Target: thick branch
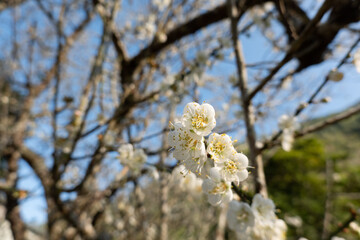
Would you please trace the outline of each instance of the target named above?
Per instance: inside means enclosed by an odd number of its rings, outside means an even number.
[[[360,104],[344,112],[333,116],[323,121],[309,126],[297,132],[296,132],[294,137],[297,138],[305,136],[309,134],[320,130],[324,128],[333,124],[335,124],[343,120],[347,119],[356,114],[360,113]],[[264,145],[264,147],[260,149],[260,151],[264,151],[263,150],[272,148],[272,147],[280,145],[282,143],[278,140],[274,140],[276,141],[267,142],[266,145],[266,149]]]
[[[167,40],[163,42],[160,42],[155,39],[153,42],[142,50],[126,64],[126,71],[128,75],[132,75],[136,69],[144,59],[157,55],[163,49],[177,41],[206,27],[210,25],[225,19],[228,17],[227,8],[227,4],[225,3],[196,17],[191,20],[180,25],[167,33]],[[251,7],[268,1],[266,0],[247,0],[243,2],[242,12],[244,12]]]
[[[249,95],[247,101],[249,101],[253,98],[254,98],[257,93],[262,90],[267,83],[271,80],[272,80],[276,73],[287,63],[294,57],[294,53],[299,49],[308,36],[313,31],[316,26],[320,21],[324,14],[330,9],[332,0],[326,0],[320,8],[315,16],[308,24],[305,29],[297,39],[290,45],[289,49],[284,57],[280,63],[276,66],[272,70],[252,91]]]
[[[246,127],[247,135],[246,135],[250,153],[250,160],[256,169],[254,178],[256,191],[260,193],[265,197],[267,197],[267,192],[266,181],[263,166],[262,156],[258,154],[258,150],[256,146],[256,135],[254,125],[255,124],[254,109],[251,101],[247,101],[248,97],[247,80],[246,65],[244,59],[241,44],[239,39],[238,41],[238,33],[237,26],[238,20],[241,14],[238,11],[233,0],[228,0],[229,17],[231,21],[231,30],[233,46],[235,56],[238,75],[239,84],[238,85],[240,90],[242,105],[244,113],[244,118]]]
[[[350,215],[351,213],[350,217],[341,224],[340,223],[339,227],[330,234],[329,235],[327,239],[330,240],[335,236],[341,232],[346,228],[349,226],[352,221],[356,220],[357,215],[356,211],[352,210],[350,210]]]
[[[307,127],[300,131],[295,134],[295,137],[301,137],[314,132],[317,131],[318,131],[330,125],[335,124],[343,120],[347,119],[356,114],[360,113],[360,104],[357,105],[357,106],[350,109],[344,112],[329,118],[322,122]]]
[[[321,91],[329,81],[329,76],[327,75],[321,84],[314,92],[305,103],[308,105],[312,104],[314,100]],[[352,45],[341,60],[336,67],[336,69],[338,69],[344,64],[345,64],[351,53],[353,51],[360,41],[360,36]],[[279,130],[276,134],[273,135],[270,140],[266,141],[260,151],[262,151],[271,147],[273,142],[277,141],[277,140],[281,135],[283,130]],[[299,115],[305,108],[304,106],[300,105],[299,105],[297,109],[295,111],[293,116],[295,117]]]
[[[25,146],[23,146],[20,150],[21,157],[28,163],[40,180],[45,190],[52,186],[52,181],[48,168],[46,167],[44,158],[34,152]]]

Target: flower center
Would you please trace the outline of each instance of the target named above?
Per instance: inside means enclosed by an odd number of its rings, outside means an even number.
[[[195,117],[194,115],[192,118],[191,124],[193,128],[197,129],[201,129],[206,127],[208,123],[208,118],[203,115],[204,114],[195,113]]]
[[[180,141],[182,141],[182,144],[180,144],[184,151],[185,150],[190,150],[188,149],[194,150],[196,149],[199,141],[194,139],[187,133],[183,131],[181,131],[180,133],[179,131],[179,136],[178,136]]]
[[[226,147],[227,146],[223,143],[221,142],[217,142],[213,144],[212,145],[210,149],[214,154],[218,155],[222,155],[222,154],[224,151]]]
[[[222,182],[220,183],[210,191],[210,194],[224,194],[226,192],[227,188],[227,184],[224,182]]]
[[[242,212],[237,215],[237,219],[241,222],[246,221],[248,218],[249,214],[248,213],[244,211],[245,212]]]
[[[238,168],[235,162],[231,160],[229,160],[224,163],[225,169],[228,173],[233,174],[238,170]]]

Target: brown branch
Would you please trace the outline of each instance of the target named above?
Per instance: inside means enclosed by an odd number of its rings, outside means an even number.
[[[79,127],[74,129],[70,134],[69,140],[70,138],[71,144],[70,153],[66,157],[63,162],[64,166],[65,166],[63,170],[64,172],[67,165],[72,158],[71,157],[79,141],[83,136],[82,132],[85,127],[87,118],[90,112],[96,97],[96,83],[100,80],[102,71],[103,71],[103,66],[106,55],[107,49],[107,43],[109,36],[109,31],[108,27],[104,23],[103,35],[102,33],[101,41],[98,47],[96,55],[91,70],[87,83],[84,89],[83,89],[79,105],[77,109],[83,116],[74,116],[73,123],[75,123],[77,117],[82,118],[81,122]],[[92,93],[89,101],[88,99],[90,92],[92,89]],[[58,175],[60,176],[63,172],[62,172]]]
[[[26,2],[26,0],[2,0],[0,3],[0,12],[8,8],[14,7],[18,7],[17,6],[22,4]]]
[[[360,192],[338,192],[340,193],[336,193],[335,192],[334,197],[343,197],[351,199],[360,199]]]
[[[252,196],[248,193],[244,191],[238,186],[233,183],[232,184],[232,188],[235,193],[240,197],[241,201],[251,204],[251,203],[253,196]]]
[[[45,159],[25,146],[22,146],[20,150],[21,157],[28,163],[35,173],[40,180],[43,186],[45,191],[47,191],[52,185],[52,180],[50,176],[50,173],[48,169],[45,164]]]
[[[297,138],[302,137],[309,134],[320,130],[326,127],[337,123],[343,120],[347,119],[356,114],[360,113],[360,104],[344,112],[331,117],[323,121],[309,126],[295,133],[294,137]],[[264,147],[259,150],[262,151],[279,145],[282,143],[278,140],[274,140],[276,141],[270,141],[266,143],[266,147],[264,144]]]
[[[57,70],[60,61],[65,59],[68,52],[71,47],[76,39],[80,36],[83,31],[90,22],[92,19],[94,14],[92,12],[88,13],[87,14],[87,15],[83,21],[76,27],[72,34],[65,38],[65,42],[63,46],[62,51],[57,53],[56,59],[54,63],[50,69],[46,72],[44,78],[43,78],[41,83],[31,88],[31,93],[29,97],[33,98],[38,96],[47,87],[54,76]]]
[[[347,60],[350,56],[350,53],[353,51],[360,41],[360,36],[352,45],[342,59],[338,64],[335,69],[339,69]],[[329,76],[327,75],[323,82],[315,91],[310,97],[308,101],[307,100],[307,104],[311,104],[315,98],[326,84],[329,80]],[[299,106],[294,115],[295,116],[299,115],[304,109],[303,107]]]
[[[246,70],[246,66],[244,58],[240,41],[238,38],[238,32],[237,27],[238,21],[241,15],[238,11],[233,0],[227,0],[229,16],[231,23],[230,28],[232,36],[233,50],[234,51],[238,76],[238,86],[240,91],[242,107],[244,112],[244,118],[247,134],[246,132],[247,141],[249,148],[249,159],[256,169],[254,178],[256,191],[257,193],[261,193],[264,197],[267,197],[267,189],[265,176],[264,171],[262,158],[260,154],[258,154],[258,150],[256,146],[256,135],[254,126],[255,122],[254,112],[254,108],[251,102],[247,100],[248,98],[248,89],[247,85],[248,79]]]
[[[52,11],[47,10],[43,4],[42,0],[36,0],[36,2],[41,11],[43,12],[51,23],[52,24],[56,27],[57,25],[55,18],[51,12]]]
[[[166,33],[167,38],[165,42],[160,42],[155,39],[152,43],[143,49],[135,56],[125,64],[126,72],[127,75],[132,75],[143,60],[156,55],[162,50],[168,46],[183,38],[200,30],[201,29],[225,19],[228,17],[227,8],[227,4],[225,3],[196,17],[182,24],[170,31]],[[261,4],[267,2],[267,0],[245,0],[242,7],[241,11],[244,12],[248,9],[256,5]],[[124,78],[123,81],[127,81]]]
[[[359,43],[360,41],[360,36],[351,46],[344,56],[341,60],[336,67],[336,69],[338,69],[345,64],[351,53]],[[309,98],[307,102],[306,103],[307,105],[312,104],[315,98],[329,81],[329,76],[327,75],[322,83],[314,92]],[[260,152],[264,151],[266,149],[271,148],[272,144],[272,142],[275,142],[281,135],[283,130],[279,130],[271,139],[265,142],[260,150]],[[305,108],[302,104],[300,104],[295,111],[293,115],[295,117],[299,115]]]
[[[116,16],[116,12],[119,10],[120,6],[120,1],[114,1],[114,5],[111,12],[109,17],[106,11],[105,6],[101,4],[99,0],[93,0],[93,3],[97,10],[103,22],[104,28],[106,27],[109,28],[112,41],[116,52],[117,52],[121,67],[123,64],[123,62],[127,62],[129,58],[125,46],[120,39],[121,39],[121,37],[117,31],[116,28],[114,21],[114,17]]]
[[[71,214],[71,211],[65,207],[59,198],[59,193],[54,187],[53,180],[51,175],[45,164],[45,160],[39,155],[35,153],[26,147],[22,147],[20,150],[21,156],[31,167],[39,178],[44,188],[46,198],[51,199],[67,221],[77,229],[81,235],[86,236],[90,234],[79,225],[79,221],[75,219]]]
[[[298,35],[295,28],[288,19],[286,15],[286,8],[284,0],[276,0],[275,3],[275,4],[277,8],[283,23],[287,31],[290,35],[292,39],[297,39],[298,37]]]
[[[332,0],[326,0],[320,8],[315,16],[308,24],[305,29],[298,38],[294,41],[292,43],[289,48],[289,49],[284,57],[280,63],[272,69],[270,73],[249,93],[247,100],[247,102],[251,101],[259,91],[261,91],[266,84],[273,79],[274,75],[286,64],[294,57],[294,53],[300,48],[303,43],[307,38],[309,34],[313,31],[316,26],[320,21],[324,14],[330,9]]]
[[[6,211],[6,219],[10,222],[11,230],[13,234],[14,240],[25,240],[25,231],[26,229],[23,221],[20,216],[20,208],[18,198],[14,197],[12,192],[8,193],[6,193],[7,197],[6,206],[7,213]]]
[[[349,226],[352,221],[356,220],[357,214],[355,210],[351,209],[350,210],[350,214],[351,214],[349,218],[344,221],[343,223],[339,224],[339,227],[330,234],[329,235],[327,239],[330,240],[339,233],[343,231],[343,230]]]
[[[360,104],[358,104],[358,105],[342,113],[341,113],[329,118],[322,122],[307,127],[300,131],[295,134],[295,137],[301,137],[314,132],[317,131],[318,131],[330,125],[335,124],[343,120],[347,119],[356,114],[360,113]]]

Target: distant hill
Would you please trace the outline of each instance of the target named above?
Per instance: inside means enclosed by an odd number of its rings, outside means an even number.
[[[327,155],[332,157],[336,159],[341,158],[351,160],[359,160],[360,154],[360,114],[357,114],[348,119],[344,120],[340,122],[327,127],[311,135],[318,138],[324,143],[324,147]],[[323,120],[328,117],[315,120],[313,121],[319,121]],[[356,161],[357,164],[360,164],[360,161]]]
[[[331,188],[332,196],[332,205],[330,225],[330,232],[334,231],[339,223],[346,221],[349,216],[349,209],[359,209],[360,203],[360,113],[350,118],[329,126],[319,131],[296,140],[294,147],[291,151],[286,152],[279,148],[272,152],[268,161],[265,167],[265,171],[270,195],[275,202],[279,211],[278,215],[283,219],[289,219],[289,217],[300,217],[302,224],[300,227],[295,227],[289,224],[288,235],[287,233],[288,240],[296,240],[303,236],[309,239],[320,239],[322,234],[325,200],[326,202],[326,160],[333,160],[334,165],[333,174],[333,184]],[[349,240],[360,239],[353,234],[342,232],[337,235]],[[304,124],[306,125],[322,121],[330,116],[322,118],[315,119]]]

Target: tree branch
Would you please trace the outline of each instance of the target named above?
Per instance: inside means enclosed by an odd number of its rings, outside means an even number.
[[[247,85],[248,79],[246,70],[246,66],[244,58],[240,41],[238,37],[237,23],[242,13],[239,13],[237,9],[233,0],[227,0],[228,6],[229,17],[231,21],[231,25],[230,28],[232,36],[233,50],[234,50],[237,69],[238,77],[238,86],[240,91],[242,107],[244,112],[244,119],[246,127],[246,133],[247,141],[249,148],[249,157],[256,170],[254,176],[256,192],[261,193],[265,197],[267,197],[267,189],[265,176],[263,166],[262,156],[258,154],[258,150],[256,146],[256,135],[254,126],[255,122],[254,112],[254,108],[251,101],[247,101],[248,97],[248,90]]]
[[[306,103],[307,105],[312,104],[315,98],[329,81],[329,75],[327,75],[320,86],[316,89],[312,95],[311,95]],[[353,51],[360,41],[360,36],[352,45],[341,60],[336,67],[336,69],[339,69],[347,60],[350,56],[351,52]],[[263,147],[259,149],[262,153],[262,151],[271,147],[271,143],[275,141],[281,136],[283,130],[279,130],[270,140],[265,142],[263,145]],[[305,108],[302,104],[300,104],[295,111],[293,115],[295,117],[299,115]]]
[[[315,16],[308,24],[305,29],[298,38],[294,41],[292,43],[289,48],[289,49],[284,57],[280,63],[272,69],[270,73],[249,93],[247,100],[247,102],[251,101],[259,91],[261,91],[266,84],[273,79],[274,75],[287,63],[293,58],[295,53],[307,38],[309,34],[313,31],[316,26],[317,23],[319,23],[324,14],[330,9],[332,0],[326,0],[320,8]]]
[[[347,119],[356,114],[360,113],[360,104],[358,104],[358,105],[342,113],[341,113],[329,118],[322,122],[309,126],[298,132],[296,132],[295,136],[296,138],[301,137],[314,132],[317,131],[318,131],[330,125],[335,124],[343,120]]]
[[[198,31],[203,28],[220,21],[225,19],[228,17],[227,8],[227,4],[225,3],[196,17],[166,33],[167,40],[163,42],[160,42],[155,39],[152,43],[143,49],[135,56],[125,64],[126,71],[128,75],[132,75],[136,69],[144,59],[157,55],[159,52],[171,44],[185,37]],[[244,12],[248,9],[256,5],[267,2],[267,0],[245,0],[242,7],[241,11]]]

